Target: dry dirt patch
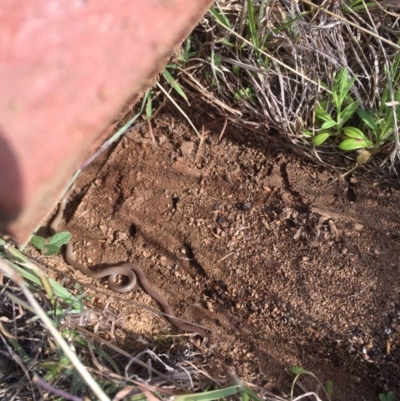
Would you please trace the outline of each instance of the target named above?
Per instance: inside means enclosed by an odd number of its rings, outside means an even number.
[[[212,344],[245,380],[273,389],[288,385],[287,368],[299,365],[314,372],[324,381],[333,379],[336,399],[358,399],[377,400],[376,391],[398,388],[399,360],[398,340],[399,294],[399,191],[353,176],[341,181],[332,173],[271,148],[267,139],[261,144],[253,139],[242,141],[237,129],[229,128],[219,143],[217,129],[209,134],[198,150],[199,141],[179,119],[165,113],[153,121],[154,144],[146,128],[128,133],[102,163],[98,161],[80,177],[77,189],[66,213],[67,229],[72,232],[78,260],[90,265],[105,266],[119,262],[131,261],[140,265],[151,280],[163,291],[177,315],[213,329]],[[56,267],[72,282],[79,281],[85,287],[90,284],[94,304],[100,307],[110,301],[109,308],[122,317],[122,330],[118,341],[128,347],[141,335],[170,333],[174,329],[159,316],[132,306],[131,300],[159,309],[149,296],[139,289],[122,296],[107,290],[105,282],[94,281],[66,266],[60,257]]]

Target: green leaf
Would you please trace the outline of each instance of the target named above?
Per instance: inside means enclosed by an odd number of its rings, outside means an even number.
[[[59,253],[60,249],[60,247],[56,245],[52,244],[46,244],[43,251],[43,255],[48,256],[53,256]]]
[[[395,393],[391,391],[387,393],[386,396],[387,400],[390,401],[395,401]]]
[[[378,127],[375,120],[374,119],[369,112],[368,112],[364,110],[359,110],[357,113],[359,116],[363,121],[368,128],[370,128],[375,135],[376,136],[378,136]]]
[[[350,138],[367,140],[367,138],[361,130],[355,127],[343,127],[343,129],[342,129],[346,136]]]
[[[347,70],[343,68],[339,70],[339,71],[336,75],[333,82],[333,88],[332,86],[333,91],[337,96],[338,99],[342,90],[343,85],[347,82],[348,74]]]
[[[334,121],[334,120],[331,115],[322,108],[319,106],[317,106],[315,110],[315,114],[318,119],[325,121]]]
[[[336,92],[339,93],[341,93],[347,83],[348,79],[348,70],[345,68],[341,68],[337,74],[335,78],[335,84],[334,82]]]
[[[395,401],[395,393],[391,391],[390,391],[386,394],[379,394],[379,400],[382,401]]]
[[[351,139],[346,139],[339,144],[339,149],[349,151],[353,150],[367,148],[373,146],[371,142],[367,140],[350,138]]]
[[[333,86],[333,92],[337,95],[337,99],[340,107],[342,103],[355,81],[356,77],[351,78],[353,79],[348,80],[348,71],[346,68],[342,68],[339,72],[335,78]]]
[[[332,134],[329,130],[328,132],[322,132],[316,135],[313,139],[313,143],[315,146],[319,146],[323,144]]]
[[[187,97],[183,90],[177,82],[172,76],[166,68],[163,73],[163,75],[164,77],[174,90],[183,98],[187,101]]]
[[[33,235],[30,240],[30,243],[36,248],[40,250],[41,250],[44,248],[45,244],[45,238],[41,237],[42,236]]]
[[[340,126],[341,127],[351,118],[359,107],[360,103],[360,101],[358,100],[352,103],[351,103],[343,109],[339,116]]]
[[[349,91],[353,85],[356,80],[357,77],[355,76],[349,81],[348,82],[345,93],[342,94],[342,99],[344,100],[345,98],[349,100],[351,100],[351,95],[347,96]]]
[[[336,108],[336,110],[340,110],[341,104],[338,94],[336,92],[332,92],[332,99],[334,104]]]
[[[307,371],[301,367],[299,366],[294,366],[291,368],[291,372],[297,375],[304,373],[308,372]]]
[[[388,401],[395,401],[395,393],[391,391],[387,393],[386,396]]]
[[[71,235],[69,232],[63,231],[55,234],[51,237],[48,243],[48,245],[54,245],[58,247],[60,247],[63,245],[67,244],[71,239]]]
[[[332,396],[333,392],[333,382],[330,380],[329,380],[326,385],[326,390],[330,398]]]
[[[328,120],[330,121],[326,121],[322,124],[321,128],[322,130],[330,128],[336,125],[337,123],[333,120]]]

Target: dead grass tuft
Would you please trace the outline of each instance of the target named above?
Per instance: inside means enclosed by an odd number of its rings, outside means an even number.
[[[362,110],[378,110],[384,99],[384,92],[389,81],[389,99],[395,100],[395,92],[399,87],[399,73],[389,74],[390,68],[399,49],[399,15],[394,12],[400,6],[395,1],[390,8],[387,3],[368,3],[358,0],[350,2],[323,1],[316,3],[305,0],[218,1],[184,45],[176,63],[177,78],[187,91],[212,107],[216,114],[226,117],[230,122],[247,127],[263,136],[273,134],[283,143],[288,143],[297,152],[312,158],[319,163],[346,170],[355,165],[355,152],[341,152],[334,141],[327,142],[322,146],[315,148],[306,130],[315,130],[315,107],[331,93],[335,75],[341,68],[347,68],[350,77],[357,77],[350,93],[354,101],[359,99]],[[398,123],[396,117],[392,137],[384,141],[379,149],[380,157],[371,165],[376,167],[383,161],[391,158],[394,163],[399,154]],[[394,114],[399,106],[392,106]],[[206,109],[194,101],[202,109]]]

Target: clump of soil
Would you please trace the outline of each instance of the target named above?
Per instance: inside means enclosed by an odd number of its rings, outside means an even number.
[[[334,399],[377,399],[377,391],[399,390],[399,337],[398,330],[400,310],[399,240],[400,194],[397,189],[385,188],[356,175],[341,179],[336,175],[271,147],[268,138],[258,138],[229,125],[220,142],[218,127],[205,136],[202,143],[180,119],[165,112],[152,121],[155,142],[145,126],[126,135],[104,161],[98,161],[82,174],[66,215],[66,229],[72,232],[78,260],[89,265],[102,266],[128,261],[139,264],[152,282],[162,290],[178,316],[213,329],[211,340],[214,351],[218,351],[243,379],[269,389],[288,389],[290,367],[297,365],[313,372],[324,382],[330,379],[334,385]],[[123,334],[116,339],[127,348],[141,335],[169,333],[175,331],[162,317],[134,306],[134,302],[160,309],[140,288],[122,296],[108,290],[105,282],[90,279],[66,265],[60,257],[55,268],[73,282],[77,281],[92,294],[94,305],[106,305],[121,317]]]

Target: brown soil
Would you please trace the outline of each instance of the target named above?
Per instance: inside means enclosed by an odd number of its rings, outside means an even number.
[[[152,120],[155,144],[146,128],[128,133],[102,161],[98,160],[79,177],[77,189],[66,213],[67,229],[72,232],[78,260],[91,265],[105,266],[118,262],[131,261],[140,265],[149,277],[164,293],[178,316],[216,330],[211,337],[212,348],[219,352],[244,380],[272,389],[288,390],[290,367],[297,365],[312,371],[324,382],[330,379],[334,385],[334,400],[377,400],[378,392],[390,389],[400,391],[398,383],[400,354],[398,328],[400,311],[399,238],[400,192],[353,175],[345,179],[272,147],[268,140],[229,126],[222,139],[218,140],[220,126],[212,128],[201,143],[183,121],[169,112]],[[127,348],[140,335],[174,332],[173,328],[160,316],[132,305],[131,300],[158,309],[158,305],[140,289],[121,296],[109,291],[104,281],[91,280],[70,267],[59,257],[54,263],[63,276],[81,283],[94,296],[93,303],[102,307],[110,300],[109,309],[118,312],[125,338],[117,338]],[[197,126],[207,122],[197,117]]]

